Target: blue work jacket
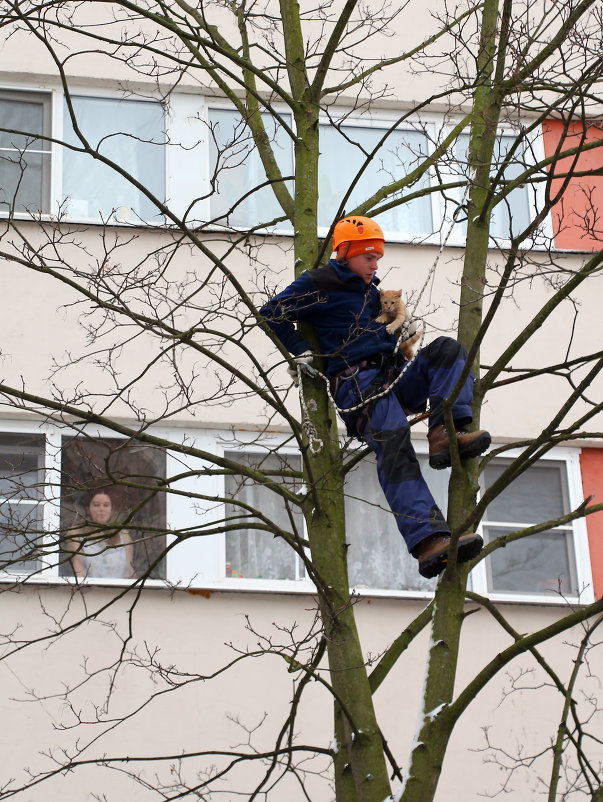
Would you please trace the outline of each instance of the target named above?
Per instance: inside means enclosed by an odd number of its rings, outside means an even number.
[[[306,271],[262,308],[260,313],[281,342],[290,353],[296,356],[312,348],[296,329],[295,323],[302,321],[309,323],[316,334],[325,363],[325,374],[330,377],[344,369],[374,355],[392,353],[397,341],[396,337],[385,332],[385,324],[376,323],[375,318],[380,315],[379,279],[375,277],[369,286],[345,265],[333,259],[323,267]]]

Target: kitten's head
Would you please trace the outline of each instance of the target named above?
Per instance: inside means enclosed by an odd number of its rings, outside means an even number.
[[[380,290],[380,298],[381,308],[384,312],[397,310],[401,300],[402,290]]]

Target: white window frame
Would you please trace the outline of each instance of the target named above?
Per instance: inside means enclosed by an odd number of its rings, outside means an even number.
[[[61,427],[48,423],[32,421],[1,421],[0,426],[0,434],[27,434],[45,436],[45,450],[43,462],[45,478],[42,503],[43,507],[42,519],[45,532],[57,532],[60,527],[61,505],[61,459],[63,438],[81,435],[85,431],[86,436],[101,439],[125,439],[109,429],[91,426],[72,428],[67,425]],[[73,585],[76,580],[72,577],[61,576],[59,572],[61,555],[59,549],[57,548],[45,555],[43,568],[37,570],[34,575],[18,572],[0,572],[0,582],[16,583],[66,584]],[[110,577],[103,578],[86,578],[85,585],[116,586],[129,586],[133,580]],[[155,587],[165,587],[165,581],[158,579],[147,579],[144,586]],[[167,437],[171,433],[166,430],[155,429],[153,433],[161,437]],[[166,544],[173,540],[174,536],[169,534],[169,526],[166,525]],[[53,545],[49,534],[44,540],[45,545]],[[166,524],[169,518],[166,504]]]
[[[277,435],[268,439],[264,436],[259,438],[250,432],[238,432],[233,436],[229,435],[230,443],[225,439],[224,434],[219,435],[219,447],[221,456],[225,457],[229,453],[237,452],[243,454],[261,454],[264,450],[267,454],[278,449],[278,453],[287,456],[299,457],[301,452],[293,446],[283,444],[287,438]],[[294,580],[274,580],[243,577],[226,577],[226,555],[225,534],[220,536],[220,579],[224,581],[224,586],[249,590],[280,591],[289,589],[298,592],[311,593],[316,590],[307,576]],[[225,477],[220,477],[220,490],[222,497],[226,497],[226,482]],[[303,536],[308,537],[304,520],[303,525]],[[222,508],[222,516],[225,508],[225,504]]]
[[[219,529],[225,513],[225,476],[205,476],[202,469],[211,467],[198,458],[167,450],[165,455],[167,477],[195,470],[197,474],[171,483],[166,499],[166,545],[173,545],[181,528],[199,526],[210,534],[185,539],[167,554],[166,580],[145,580],[145,587],[171,587],[295,594],[311,594],[316,590],[307,576],[297,580],[273,580],[226,576],[225,533]],[[300,454],[285,433],[260,434],[259,432],[157,427],[148,431],[161,438],[224,456],[227,452],[258,453],[264,449],[294,456]],[[567,525],[572,531],[577,584],[581,592],[579,596],[569,596],[564,600],[554,593],[503,593],[488,591],[485,561],[480,561],[471,574],[471,586],[474,591],[496,602],[548,605],[557,605],[568,602],[586,604],[594,600],[589,546],[585,518],[580,518]],[[5,421],[0,424],[0,433],[43,434],[47,440],[44,464],[46,482],[43,493],[43,521],[47,531],[58,531],[60,520],[61,446],[63,437],[76,435],[83,430],[32,421]],[[579,449],[556,447],[547,454],[546,460],[566,464],[569,507],[574,510],[583,500]],[[46,557],[44,570],[33,576],[15,573],[0,574],[0,582],[21,582],[49,584],[73,584],[74,578],[59,576],[59,554],[58,550]],[[354,590],[362,597],[413,599],[430,599],[432,591],[380,589],[362,587]],[[111,578],[86,579],[86,585],[127,586],[132,580]],[[120,437],[115,432],[99,427],[85,427],[87,436],[114,439]],[[416,438],[414,445],[418,454],[427,455],[429,446],[425,440]],[[510,450],[504,457],[514,458],[520,454],[520,450]],[[189,498],[188,493],[201,495],[204,499]],[[400,548],[406,548],[400,536]]]
[[[36,95],[45,97],[45,103],[48,107],[50,120],[49,121],[50,135],[52,138],[55,124],[54,113],[54,105],[52,93],[45,88],[24,86],[10,86],[1,85],[0,91],[8,95],[12,94],[18,96]],[[47,141],[45,149],[37,150],[27,149],[31,153],[48,154],[50,159],[49,172],[49,178],[47,191],[48,197],[44,197],[44,187],[42,190],[42,206],[46,200],[51,208],[54,196],[53,175],[53,168],[55,153],[55,144]],[[28,213],[23,211],[15,211],[14,215],[17,219],[29,217]],[[0,206],[0,219],[8,216],[8,212],[3,211]],[[43,132],[42,137],[47,136]],[[18,100],[17,96],[14,100]]]
[[[443,228],[444,236],[448,236],[447,245],[453,247],[464,247],[466,243],[466,237],[462,224],[462,220],[455,225],[451,215],[447,214],[444,219]],[[530,153],[534,154],[535,164],[545,158],[543,130],[541,125],[526,136],[526,148],[528,152],[527,162],[531,163]],[[541,225],[541,241],[537,241],[531,247],[535,250],[545,250],[552,245],[554,249],[553,230],[551,217],[549,213]],[[537,208],[543,208],[545,200],[545,182],[538,182],[533,189],[528,189],[528,202],[532,217],[537,213]],[[504,249],[510,245],[510,238],[496,238],[489,236],[489,249]],[[503,123],[498,126],[497,136],[514,136],[518,135],[518,129],[507,123]],[[443,182],[458,180],[458,174],[450,172],[443,165],[441,172]],[[447,123],[442,132],[442,138],[449,134],[460,119],[451,118]],[[468,201],[459,187],[454,193],[459,206]],[[469,127],[462,132],[469,135]],[[536,201],[533,202],[534,192]]]

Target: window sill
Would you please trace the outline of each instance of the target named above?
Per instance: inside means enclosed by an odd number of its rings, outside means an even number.
[[[235,593],[296,596],[315,596],[316,589],[308,583],[294,580],[227,579],[197,584],[177,584],[163,580],[151,579],[144,581],[144,590],[154,591],[185,592],[191,595],[208,596],[214,593]],[[113,578],[102,579],[96,578],[77,583],[71,578],[52,576],[34,576],[1,574],[0,584],[27,585],[31,587],[49,586],[63,586],[72,590],[79,590],[89,592],[95,589],[140,590],[140,584],[129,580]],[[583,607],[593,602],[592,593],[584,593],[581,599],[575,596],[561,597],[556,594],[513,595],[509,593],[493,593],[486,595],[490,602],[498,605],[513,606],[548,607]],[[434,592],[429,590],[386,590],[362,588],[351,588],[351,594],[358,599],[378,599],[414,602],[428,602],[433,598]]]

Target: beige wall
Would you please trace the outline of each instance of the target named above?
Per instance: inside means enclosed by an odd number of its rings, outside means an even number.
[[[130,396],[156,416],[164,410],[165,396],[161,388],[169,384],[174,366],[166,359],[138,378],[143,365],[155,358],[168,341],[133,329],[126,317],[116,326],[103,324],[102,336],[92,343],[86,340],[88,328],[101,320],[101,312],[92,314],[88,300],[75,304],[76,294],[65,284],[19,265],[5,266],[3,377],[8,384],[19,385],[23,376],[29,393],[45,394],[52,382],[59,382],[68,399],[81,387],[97,398],[115,386],[99,363],[106,361],[109,348],[122,386],[135,379]],[[426,322],[426,342],[441,334],[455,336],[463,248],[447,248],[439,259],[437,248],[389,244],[379,271],[384,288],[403,288],[414,312]],[[149,281],[150,297],[139,291],[120,291],[122,283],[153,269],[152,255],[161,247],[170,252],[173,238],[169,234],[137,232],[137,238],[110,256],[111,272],[101,272],[107,288],[117,294],[117,300],[150,317],[164,314],[177,303],[179,282],[186,281],[190,291],[200,285],[212,268],[210,260],[186,245],[171,260],[164,278]],[[593,335],[599,326],[600,278],[591,278],[575,296],[578,313],[570,302],[564,302],[510,363],[514,369],[563,364],[567,354],[571,358],[597,350]],[[483,422],[497,440],[519,439],[539,432],[565,401],[572,389],[563,377],[542,377],[491,391],[483,410]],[[262,427],[267,421],[262,402],[251,393],[233,404],[216,403],[217,376],[227,374],[206,356],[186,347],[179,349],[178,365],[183,376],[192,380],[194,405],[170,417],[172,424],[225,427]],[[546,280],[538,277],[518,283],[505,299],[483,343],[482,363],[491,365],[531,321],[536,311],[551,299],[552,292]],[[274,290],[285,286],[293,277],[289,237],[281,241],[266,242],[260,251],[262,267],[250,263],[243,254],[231,256],[226,264],[260,306]],[[213,313],[206,325],[223,333],[235,333],[249,313],[219,271],[211,279],[211,291],[194,298],[194,303],[208,308],[202,312],[178,309],[173,324],[182,330],[197,323],[206,311]],[[95,289],[94,279],[104,258],[105,234],[126,240],[132,236],[127,228],[108,230],[91,226],[75,229],[79,248],[67,245],[62,252],[67,277],[77,269],[79,282]],[[215,337],[196,337],[197,342],[222,358],[228,357],[248,377],[256,371],[245,352]],[[265,368],[283,361],[260,330],[247,332],[242,342]],[[577,269],[587,257],[569,254],[562,259],[568,268]],[[495,288],[501,257],[492,252],[490,278]],[[110,412],[124,419],[131,416],[128,406],[117,401]],[[588,397],[598,399],[603,391],[601,378],[589,388]],[[285,388],[290,386],[283,366],[273,375]],[[289,393],[290,410],[298,411],[297,393]],[[32,223],[28,225],[28,235],[34,243],[38,235]],[[57,362],[65,366],[59,374],[53,373]],[[284,426],[283,420],[275,419],[269,425]],[[245,390],[240,382],[234,388],[234,393]],[[579,403],[577,411],[586,412],[586,405]],[[435,265],[435,271],[426,288],[425,283]],[[597,431],[596,421],[589,430]]]
[[[135,716],[92,743],[81,757],[178,754],[182,751],[232,749],[248,741],[234,720],[254,729],[267,716],[252,738],[256,748],[268,748],[282,725],[292,694],[294,678],[279,655],[246,658],[216,678],[193,682],[165,695],[166,684],[157,676],[154,683],[142,665],[152,653],[156,662],[182,672],[177,681],[210,675],[248,649],[256,650],[261,637],[270,638],[275,645],[287,642],[287,629],[295,623],[301,634],[312,625],[314,600],[308,596],[219,592],[206,596],[148,589],[138,601],[133,612],[134,637],[126,642],[125,656],[108,709],[99,717],[113,719],[131,712],[155,695]],[[72,748],[75,736],[83,745],[107,726],[94,724],[69,731],[75,717],[63,698],[66,685],[74,689],[69,698],[74,710],[85,719],[96,719],[95,707],[106,698],[111,670],[128,631],[125,600],[104,612],[94,621],[54,642],[43,642],[11,657],[0,668],[3,720],[12,722],[3,739],[4,766],[12,766],[15,779],[23,779],[24,744],[30,770],[51,770],[52,762],[42,753]],[[530,657],[522,657],[503,670],[467,710],[453,738],[436,799],[440,802],[463,802],[497,790],[505,775],[488,758],[483,728],[488,726],[490,742],[512,754],[527,755],[545,748],[555,733],[563,703]],[[406,767],[420,701],[427,634],[422,634],[376,693],[376,705],[383,733],[402,767]],[[16,634],[45,636],[57,626],[51,616],[72,624],[83,611],[83,601],[75,596],[67,613],[68,588],[26,589],[3,597],[3,631],[21,622],[25,628]],[[94,791],[109,798],[148,799],[146,792],[122,774],[97,767],[58,777],[27,792],[26,799],[54,802],[67,796],[75,802],[91,800]],[[375,660],[422,608],[423,602],[374,599],[360,599],[355,607],[366,656]],[[512,641],[483,609],[466,619],[457,687],[460,691],[473,676]],[[327,692],[316,683],[311,683],[304,694],[295,729],[300,743],[327,747],[331,742],[331,705]],[[554,622],[565,609],[503,606],[499,609],[520,632],[531,631]],[[547,778],[551,763],[548,755],[532,771],[522,770],[512,779],[510,800],[521,802],[537,798],[542,789],[536,776]],[[563,681],[568,680],[581,632],[580,628],[542,651]],[[573,695],[580,707],[584,697],[597,697],[603,665],[600,652],[594,651]],[[142,771],[149,781],[156,771],[163,781],[173,781],[172,760],[163,765],[126,765],[127,771]],[[89,613],[107,602],[115,591],[90,588],[83,597]],[[332,797],[324,780],[310,780],[313,802],[328,802]],[[299,788],[292,786],[274,798],[303,802]],[[218,756],[195,761],[196,770],[222,761]],[[512,677],[518,678],[518,685],[526,689],[509,694]],[[589,725],[593,733],[600,732],[600,713]],[[97,671],[101,672],[78,689],[78,682]],[[234,781],[226,781],[226,791],[234,791]],[[246,629],[247,616],[255,634]]]

